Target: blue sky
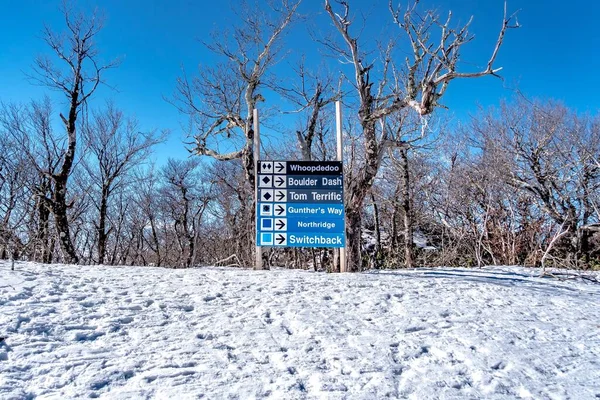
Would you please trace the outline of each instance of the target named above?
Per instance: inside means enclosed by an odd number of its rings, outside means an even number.
[[[121,66],[107,74],[106,78],[118,91],[102,88],[94,103],[100,106],[103,99],[111,98],[129,114],[135,114],[145,128],[167,128],[173,130],[169,142],[158,149],[158,159],[188,156],[181,143],[184,118],[162,97],[171,95],[182,66],[192,72],[199,63],[211,65],[215,60],[199,40],[209,38],[210,32],[227,26],[232,23],[231,6],[235,7],[236,1],[211,2],[184,0],[163,1],[122,0],[86,1],[77,3],[85,9],[98,5],[107,17],[106,26],[97,40],[103,59],[122,58]],[[568,3],[556,0],[514,0],[508,2],[509,10],[521,9],[518,19],[523,28],[509,31],[497,61],[497,66],[502,66],[504,81],[489,77],[453,83],[442,102],[449,107],[458,121],[477,111],[477,105],[496,105],[503,98],[511,98],[515,86],[531,97],[558,99],[580,112],[597,112],[600,107],[597,91],[600,87],[600,31],[596,25],[600,13],[600,2],[588,0],[572,0]],[[62,31],[62,17],[58,10],[59,1],[0,0],[0,100],[24,102],[41,97],[48,89],[30,85],[23,72],[29,71],[36,54],[50,54],[39,37],[44,23]],[[501,23],[503,0],[421,0],[421,4],[437,8],[441,11],[452,9],[457,21],[466,21],[471,14],[475,17],[471,30],[477,37],[465,50],[462,60],[477,67],[485,64],[493,47]],[[305,0],[300,11],[311,16],[308,23],[295,26],[287,38],[296,55],[304,48],[312,57],[319,57],[318,44],[312,42],[306,28],[310,26],[315,32],[329,32],[332,28],[322,10],[322,1]],[[367,24],[364,35],[384,35],[389,32],[386,0],[356,1],[350,3],[367,15]],[[277,66],[282,71],[290,66],[285,61]]]

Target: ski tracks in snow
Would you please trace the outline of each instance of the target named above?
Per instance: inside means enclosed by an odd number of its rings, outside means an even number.
[[[355,399],[392,398],[480,398],[593,399],[600,395],[600,291],[597,285],[537,278],[525,269],[515,268],[474,270],[440,269],[336,275],[285,270],[259,271],[219,268],[180,270],[132,267],[81,267],[25,263],[12,273],[6,264],[0,264],[0,307],[0,356],[0,398],[216,398]]]

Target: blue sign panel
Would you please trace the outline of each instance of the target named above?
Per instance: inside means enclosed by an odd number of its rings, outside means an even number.
[[[316,204],[294,203],[292,204],[287,204],[285,209],[286,215],[291,216],[305,217],[312,216],[319,216],[323,218],[339,218],[343,219],[344,215],[344,208],[343,204]],[[276,206],[276,212],[280,211],[280,208]]]
[[[312,232],[316,230],[324,232],[334,232],[338,233],[344,229],[344,218],[334,219],[324,219],[320,217],[300,218],[295,218],[287,217],[287,230],[297,232]]]
[[[343,170],[341,162],[277,161],[267,161],[263,160],[258,162],[258,171],[256,188],[258,197],[257,210],[257,246],[305,247],[332,247],[337,248],[345,246],[345,229],[343,195]]]

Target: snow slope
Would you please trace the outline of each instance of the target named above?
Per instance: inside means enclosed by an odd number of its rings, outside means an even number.
[[[520,268],[468,269],[432,269],[340,275],[286,270],[263,271],[217,268],[182,270],[134,267],[92,267],[19,263],[13,273],[7,263],[0,263],[0,337],[6,337],[0,344],[0,399],[62,399],[79,397],[121,399],[153,398],[162,399],[256,399],[381,399],[385,398],[438,399],[589,399],[600,398],[600,285],[581,280],[564,282],[535,276],[538,272]]]

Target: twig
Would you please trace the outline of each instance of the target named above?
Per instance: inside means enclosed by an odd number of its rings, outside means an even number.
[[[240,261],[236,254],[233,254],[228,257],[221,260],[219,260],[215,262],[215,266],[220,266],[218,265],[218,264],[226,262],[232,259],[236,259],[236,263],[225,265],[219,265],[223,267],[229,267],[236,266],[240,267],[241,265]]]
[[[542,276],[544,276],[546,270],[545,261],[548,256],[550,251],[558,239],[568,233],[568,230],[562,230],[564,225],[564,222],[563,222],[552,239],[545,251],[543,255],[541,260],[542,270]]]
[[[562,281],[580,279],[592,282],[593,283],[600,284],[600,280],[596,277],[588,275],[578,274],[574,274],[555,272],[543,272],[542,277],[549,277],[557,279]]]

